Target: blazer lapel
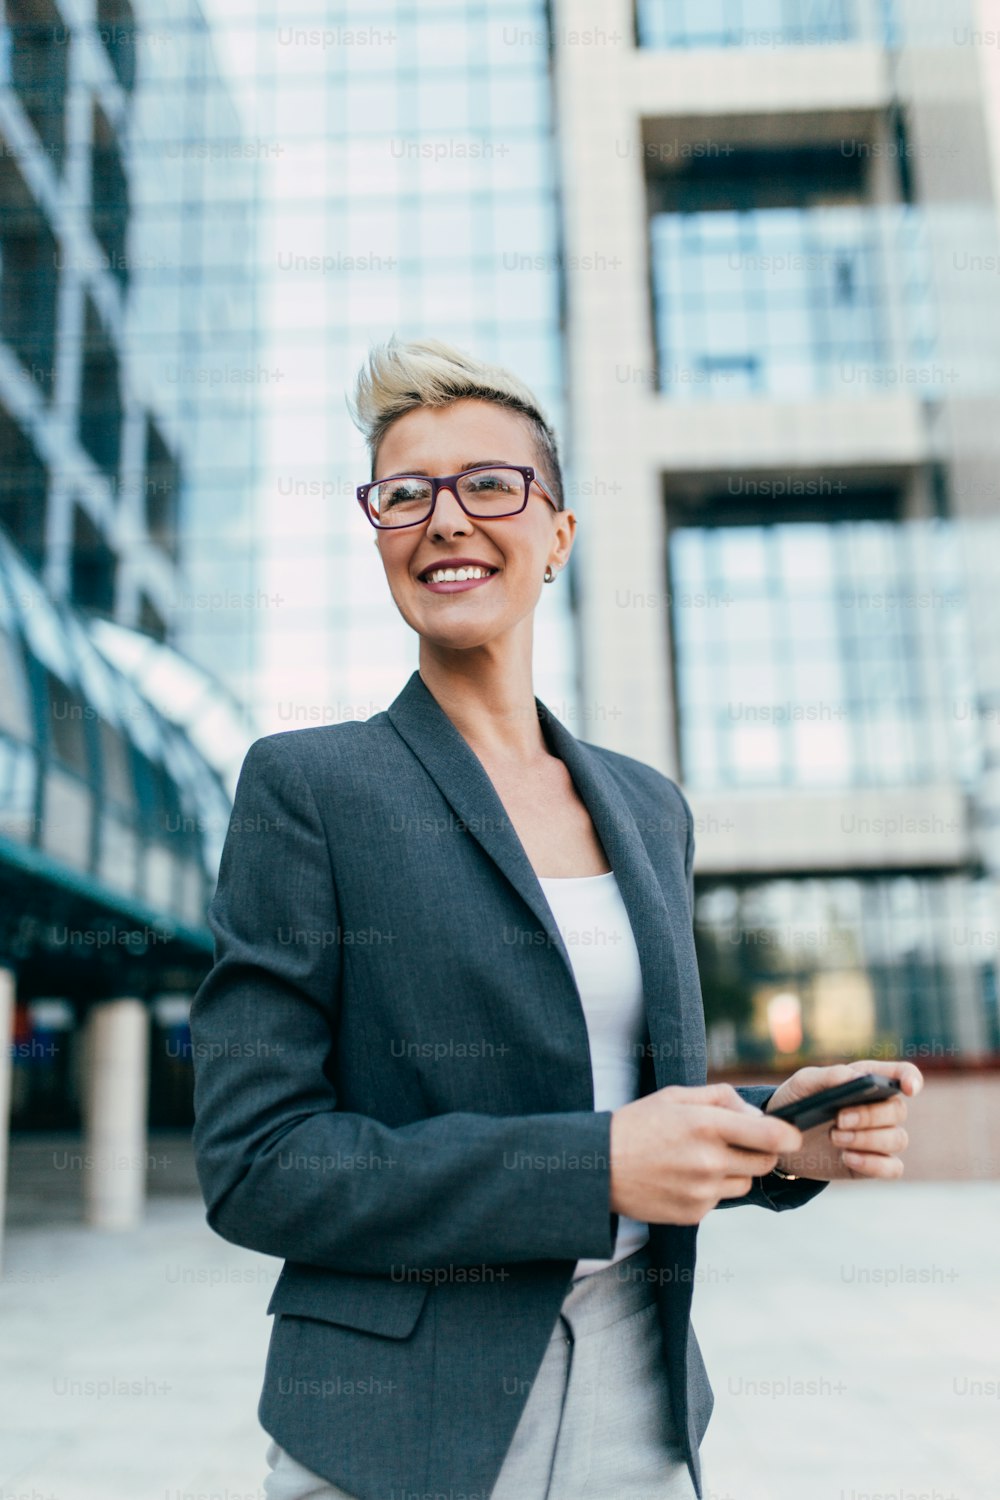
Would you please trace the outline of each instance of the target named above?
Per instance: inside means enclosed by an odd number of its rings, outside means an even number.
[[[680,925],[687,917],[686,902],[667,902],[628,803],[606,765],[579,740],[535,697],[541,728],[551,750],[564,761],[580,796],[586,806],[612,866],[633,931],[640,959],[648,1035],[653,1047],[654,1071],[658,1088],[698,1073],[698,1038],[685,1038],[680,976],[676,956]],[[532,866],[483,765],[427,687],[416,670],[386,712],[390,720],[422,764],[460,820],[523,898],[562,959],[573,993],[580,999],[568,952]]]

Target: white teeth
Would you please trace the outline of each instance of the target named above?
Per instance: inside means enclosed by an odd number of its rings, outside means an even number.
[[[490,576],[491,570],[486,568],[470,566],[463,567],[438,569],[426,575],[426,581],[430,582],[439,581],[462,581]]]

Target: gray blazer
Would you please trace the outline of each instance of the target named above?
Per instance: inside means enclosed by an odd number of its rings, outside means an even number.
[[[192,1006],[197,1168],[211,1227],[228,1241],[285,1259],[267,1311],[275,1314],[258,1414],[264,1428],[301,1463],[363,1500],[415,1492],[490,1494],[580,1257],[611,1257],[618,1223],[609,1205],[609,1111],[595,1112],[587,1028],[566,948],[527,856],[480,761],[415,670],[393,704],[367,721],[283,731],[256,739],[244,759],[209,917],[217,954]],[[706,1082],[705,1031],[692,928],[693,819],[677,785],[647,764],[578,739],[536,699],[543,736],[570,771],[616,874],[639,951],[647,1022],[640,1091]],[[649,1234],[672,1405],[700,1497],[699,1448],[714,1401],[690,1318],[697,1227],[653,1224]],[[796,1207],[824,1185],[766,1178],[726,1206]],[[760,1106],[773,1090],[763,1085],[739,1091]]]

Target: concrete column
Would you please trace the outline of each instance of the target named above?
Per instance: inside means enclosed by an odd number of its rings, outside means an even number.
[[[12,1061],[11,1049],[13,1036],[16,977],[11,969],[0,966],[0,1270],[3,1262],[3,1239],[5,1212],[9,1129],[10,1119]]]
[[[149,1016],[146,1006],[137,998],[112,998],[99,1003],[91,1010],[87,1024],[83,1095],[85,1144],[84,1192],[85,1220],[91,1226],[107,1229],[131,1229],[140,1223],[144,1207],[146,1175]]]

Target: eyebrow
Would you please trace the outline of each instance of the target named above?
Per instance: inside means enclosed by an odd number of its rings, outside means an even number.
[[[463,462],[459,471],[455,472],[461,472],[467,469],[485,466],[511,466],[511,461],[507,458],[481,458]],[[423,477],[430,477],[428,470],[419,468],[409,468],[398,472]]]

